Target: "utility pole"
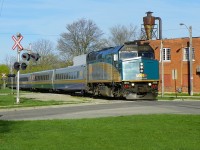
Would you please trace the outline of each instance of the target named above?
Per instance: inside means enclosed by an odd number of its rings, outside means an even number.
[[[13,89],[13,77],[11,77],[11,90],[12,94],[14,94]],[[10,67],[11,65],[10,70],[11,74],[13,74],[13,66],[11,64]]]
[[[161,96],[164,97],[164,64],[163,59],[164,61],[163,54],[163,41],[161,38],[161,49],[160,47],[161,51],[161,74],[162,78],[161,76],[162,80],[162,83]]]
[[[192,40],[192,26],[189,26],[189,30],[190,44],[189,54],[190,66],[190,96],[193,96],[193,55]]]
[[[189,49],[189,78],[190,82],[188,83],[190,83],[189,88],[189,92],[190,96],[193,96],[193,55],[192,40],[192,26],[189,26],[189,29],[184,23],[180,23],[181,27],[183,25],[188,29],[189,33],[189,46],[190,44]]]

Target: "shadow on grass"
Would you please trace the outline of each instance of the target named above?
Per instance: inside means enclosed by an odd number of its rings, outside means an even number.
[[[5,133],[10,132],[10,125],[13,123],[10,121],[6,121],[0,120],[0,134],[1,134]],[[0,116],[1,118],[2,116],[3,115]]]

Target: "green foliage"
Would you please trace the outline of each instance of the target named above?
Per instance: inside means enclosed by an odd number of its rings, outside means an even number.
[[[26,70],[20,70],[21,75],[22,74],[35,72],[47,70],[62,68],[67,67],[72,65],[72,62],[70,61],[62,61],[60,60],[56,62],[56,65],[53,65],[46,63],[43,62],[42,64],[39,62],[29,62],[27,67]]]
[[[9,72],[9,69],[7,65],[2,64],[1,66],[0,64],[0,80],[2,77],[2,73],[6,73],[7,76]]]
[[[3,64],[1,65],[0,66],[0,88],[3,83],[3,79],[2,81],[3,77],[2,79],[2,74],[6,74],[6,77],[9,73],[9,69],[8,66],[7,66]]]
[[[194,150],[199,149],[200,145],[199,139],[200,137],[200,119],[199,115],[139,115],[137,116],[115,117],[95,119],[66,120],[30,121],[0,121],[0,141],[1,149],[8,150],[16,149],[14,150],[39,149],[48,149],[55,150],[59,149],[94,150],[109,150],[113,149],[122,150],[131,150],[135,149],[140,150],[163,150],[168,149],[172,150],[183,149]]]
[[[0,66],[0,73],[8,73],[9,71],[9,69],[7,65],[3,64],[1,65]]]

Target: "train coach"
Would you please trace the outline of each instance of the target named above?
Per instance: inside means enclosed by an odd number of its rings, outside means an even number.
[[[86,83],[85,80],[85,70],[86,66],[85,65],[82,65],[78,66],[73,66],[65,68],[57,69],[56,69],[54,73],[55,74],[52,83],[53,81],[54,90],[58,91],[62,91],[79,92],[84,92],[85,90]]]
[[[80,91],[85,93],[89,93],[95,96],[101,96],[131,99],[155,99],[158,93],[159,73],[159,65],[158,61],[154,57],[154,52],[148,43],[143,43],[140,41],[135,41],[133,42],[128,42],[121,46],[112,47],[88,53],[86,57],[86,63],[78,66],[72,66],[64,68],[42,71],[25,74],[20,75],[20,88],[23,89],[48,90],[51,91],[66,91],[75,92]]]
[[[81,91],[81,92],[85,91],[85,65],[81,65],[77,66],[74,66],[63,68],[42,71],[24,74],[22,74],[20,75],[19,84],[19,88],[23,90],[27,90],[44,91],[67,91],[72,92]],[[9,77],[8,83],[8,87],[11,87],[11,80]],[[15,89],[16,87],[16,77],[13,86]]]

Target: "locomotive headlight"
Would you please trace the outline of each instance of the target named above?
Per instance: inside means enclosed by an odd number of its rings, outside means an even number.
[[[125,81],[124,84],[129,84],[129,82],[127,81]]]
[[[133,83],[131,83],[131,86],[135,86],[135,84]]]
[[[148,83],[149,86],[153,85],[151,84],[153,83]]]
[[[144,71],[144,66],[143,62],[140,62],[140,73],[143,73]]]

